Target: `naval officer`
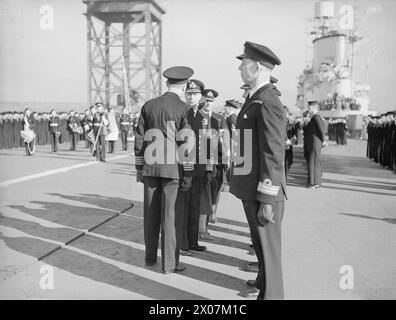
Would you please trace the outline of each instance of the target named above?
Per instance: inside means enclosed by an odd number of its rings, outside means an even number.
[[[192,184],[190,189],[186,191],[181,190],[179,198],[184,204],[184,218],[179,240],[182,255],[191,255],[191,251],[195,251],[199,252],[208,249],[204,246],[199,244],[199,224],[201,213],[211,209],[210,202],[209,193],[205,192],[205,184],[207,177],[212,175],[213,166],[200,162],[201,152],[200,143],[202,130],[205,124],[205,119],[203,114],[200,109],[200,105],[202,105],[202,93],[205,88],[203,82],[197,79],[192,79],[188,81],[185,93],[186,102],[188,106],[187,117],[188,124],[194,132],[195,136],[195,146],[194,150],[196,159],[193,171]]]
[[[281,226],[284,210],[285,189],[284,164],[285,149],[284,145],[286,130],[286,117],[283,105],[270,80],[271,72],[276,65],[280,65],[281,61],[270,49],[265,46],[250,42],[245,42],[243,54],[236,58],[243,60],[239,68],[242,80],[252,88],[237,118],[236,129],[240,137],[240,146],[244,155],[251,155],[251,168],[243,168],[248,161],[237,163],[237,155],[238,145],[234,142],[233,157],[233,173],[230,192],[242,200],[244,209],[249,225],[253,244],[259,263],[259,270],[255,286],[259,289],[258,299],[284,299],[281,257]],[[250,139],[244,137],[247,131],[251,132]]]
[[[305,131],[306,135],[305,139],[307,154],[308,188],[319,188],[321,184],[322,169],[321,162],[321,149],[326,146],[325,137],[324,125],[324,121],[319,113],[319,105],[317,101],[308,101],[308,108],[310,119],[306,127]]]
[[[137,175],[137,182],[144,182],[144,227],[145,249],[145,262],[147,266],[155,265],[157,258],[159,236],[161,232],[162,270],[165,274],[182,271],[186,268],[179,264],[179,249],[177,245],[175,222],[177,222],[176,211],[176,200],[178,193],[179,183],[181,179],[181,189],[187,191],[191,186],[191,177],[194,167],[194,160],[187,159],[182,161],[182,166],[178,164],[171,154],[179,143],[177,135],[184,129],[190,129],[187,118],[188,106],[181,99],[184,95],[187,81],[193,74],[193,69],[186,67],[179,66],[170,68],[164,71],[163,75],[167,80],[168,91],[161,96],[146,102],[142,108],[136,131],[135,144],[135,156]],[[160,145],[163,143],[163,150],[153,150],[152,146],[153,142]],[[163,155],[163,159],[158,160],[152,157],[154,153]],[[151,136],[156,133],[155,137]],[[158,133],[162,134],[157,137]]]

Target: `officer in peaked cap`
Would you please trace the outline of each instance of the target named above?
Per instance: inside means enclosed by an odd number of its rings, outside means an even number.
[[[309,120],[305,128],[305,141],[306,145],[305,149],[307,153],[307,158],[308,188],[319,188],[321,184],[322,169],[321,164],[321,149],[326,146],[325,139],[324,120],[319,113],[319,105],[318,101],[314,100],[308,101]]]
[[[167,79],[168,83],[173,84],[185,84],[189,78],[193,75],[194,72],[191,68],[183,66],[175,66],[177,67],[172,67],[167,69],[163,72],[163,76]]]
[[[218,92],[212,89],[207,89],[203,90],[202,94],[206,101],[214,101],[218,96]]]
[[[186,101],[189,106],[196,106],[198,107],[194,109],[196,110],[200,110],[205,102],[205,101],[202,94],[205,88],[205,87],[202,81],[196,79],[192,79],[188,81],[186,91]]]
[[[204,118],[200,110],[200,106],[202,99],[202,93],[205,88],[204,84],[199,80],[195,79],[190,79],[187,83],[185,96],[188,107],[187,116],[187,120],[189,125],[194,132],[195,136],[195,145],[194,149],[195,155],[195,163],[193,166],[193,175],[191,188],[187,190],[180,188],[177,200],[178,216],[180,218],[178,221],[178,243],[181,250],[179,254],[186,255],[191,255],[191,251],[206,251],[206,246],[199,245],[199,226],[200,212],[204,211],[202,204],[210,205],[208,201],[201,201],[201,195],[203,195],[204,185],[207,172],[206,164],[199,163],[199,150],[200,132],[203,128]]]
[[[270,81],[272,84],[276,84],[278,81],[278,79],[272,76],[270,76]]]
[[[275,66],[281,64],[280,60],[268,47],[255,43],[247,41],[244,46],[244,53],[236,57],[242,61],[239,67],[242,80],[251,87],[250,94],[238,115],[235,129],[239,130],[241,147],[234,141],[233,150],[233,171],[230,192],[243,201],[244,210],[249,224],[254,249],[258,259],[259,270],[255,285],[259,290],[258,299],[284,299],[281,254],[281,226],[284,210],[284,201],[286,193],[286,186],[284,172],[284,163],[285,152],[284,143],[286,135],[286,117],[283,105],[270,80],[271,73]],[[256,295],[257,289],[252,292],[248,290],[246,296]],[[244,157],[242,158],[239,150],[243,150]],[[249,137],[250,141],[244,141]],[[250,159],[246,159],[249,155]]]
[[[220,196],[220,191],[223,181],[223,169],[227,170],[229,165],[230,153],[230,137],[225,118],[220,114],[213,111],[214,103],[215,100],[218,96],[218,92],[213,89],[205,89],[203,92],[203,96],[206,102],[201,111],[205,120],[204,125],[204,129],[209,129],[207,138],[202,141],[200,140],[202,147],[202,142],[207,145],[208,154],[207,158],[212,164],[212,174],[207,175],[204,194],[209,196],[200,198],[209,201],[209,206],[203,204],[203,208],[207,208],[207,211],[201,210],[200,223],[200,238],[204,240],[212,240],[212,238],[207,230],[208,221],[215,223],[217,219],[216,216],[216,211]]]
[[[251,88],[248,84],[244,84],[239,88],[245,91],[242,94],[242,98],[244,98],[246,100],[248,98]]]
[[[202,94],[205,88],[204,84],[200,80],[194,79],[192,79],[187,82],[186,93],[198,93]]]
[[[278,96],[281,96],[281,92],[279,90],[275,85],[278,81],[278,79],[272,76],[270,76],[270,82],[273,84],[274,90]]]
[[[143,105],[137,127],[135,141],[135,162],[137,173],[137,182],[144,182],[144,227],[145,249],[145,262],[148,267],[157,263],[157,254],[159,238],[161,233],[162,269],[164,274],[183,271],[185,267],[179,264],[179,251],[175,224],[177,224],[176,209],[176,202],[180,181],[182,190],[188,190],[191,186],[191,182],[194,165],[193,160],[188,157],[180,158],[182,155],[175,159],[174,154],[181,142],[177,136],[181,129],[190,129],[187,119],[188,106],[181,99],[185,94],[187,80],[193,75],[193,71],[190,67],[179,66],[166,69],[163,74],[167,79],[166,83],[168,90],[163,95],[148,101]],[[145,140],[145,135],[150,129],[152,133],[157,132],[154,139]],[[155,142],[155,153],[160,159],[154,157],[152,152],[148,152],[145,156],[145,151],[148,146],[152,149]],[[163,134],[158,138],[158,131]],[[163,139],[162,143],[156,140]]]
[[[225,105],[227,117],[226,116],[226,121],[227,125],[230,135],[232,135],[232,131],[236,129],[236,124],[237,116],[240,110],[240,107],[238,102],[234,100],[226,100]]]

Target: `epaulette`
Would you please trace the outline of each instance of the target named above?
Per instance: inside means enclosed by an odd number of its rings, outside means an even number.
[[[253,100],[252,103],[257,103],[261,104],[264,103],[260,100]]]

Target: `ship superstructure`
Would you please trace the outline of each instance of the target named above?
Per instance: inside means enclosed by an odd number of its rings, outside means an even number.
[[[356,42],[362,39],[357,33],[354,27],[353,7],[348,5],[341,6],[338,17],[335,16],[334,1],[319,1],[315,6],[314,29],[309,33],[312,38],[313,50],[312,62],[306,67],[298,78],[297,91],[297,107],[303,111],[306,107],[308,100],[315,100],[319,102],[322,116],[326,118],[347,117],[353,115],[361,117],[367,116],[369,103],[368,92],[370,89],[367,84],[359,83],[353,81],[353,72],[358,66],[354,65],[354,46]]]

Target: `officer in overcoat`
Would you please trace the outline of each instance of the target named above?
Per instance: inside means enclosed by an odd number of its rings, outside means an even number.
[[[191,188],[187,190],[179,190],[177,205],[180,217],[179,224],[178,241],[182,255],[191,255],[190,250],[195,251],[202,251],[206,250],[206,246],[198,244],[199,236],[199,228],[200,216],[202,212],[206,212],[211,209],[211,203],[210,194],[205,187],[208,176],[212,176],[213,166],[206,164],[205,161],[200,161],[201,155],[200,141],[205,119],[200,109],[200,105],[202,98],[202,93],[204,89],[204,85],[200,80],[192,79],[187,82],[185,96],[188,107],[187,114],[187,120],[189,127],[193,130],[195,138],[195,144],[194,148],[195,156],[195,160],[192,177]]]
[[[239,68],[242,80],[250,86],[251,90],[237,118],[233,152],[233,173],[230,192],[242,200],[244,209],[249,225],[254,249],[258,259],[259,270],[255,286],[260,290],[257,299],[284,299],[281,257],[281,226],[284,210],[284,201],[286,193],[284,167],[286,124],[286,117],[283,105],[270,81],[271,70],[282,61],[266,46],[250,42],[245,42],[244,53],[238,57],[242,62]],[[242,153],[243,157],[237,156]]]
[[[191,177],[194,167],[194,159],[190,157],[189,148],[183,149],[184,145],[193,142],[193,137],[189,136],[191,130],[181,130],[190,128],[187,119],[188,106],[180,99],[185,93],[186,83],[193,73],[193,69],[186,67],[175,67],[165,70],[163,74],[167,81],[168,91],[161,96],[147,101],[142,107],[135,138],[135,156],[137,175],[137,182],[144,182],[144,227],[145,249],[145,262],[148,267],[157,263],[157,255],[159,236],[161,232],[162,271],[166,274],[183,271],[185,267],[179,264],[179,250],[176,239],[176,202],[180,181],[182,190],[188,190],[191,186]],[[176,147],[183,152],[177,152],[178,161],[176,161],[174,155]],[[185,143],[183,137],[188,138]]]
[[[326,145],[325,140],[324,122],[322,118],[318,112],[319,106],[317,101],[309,101],[308,106],[310,117],[309,121],[306,128],[306,142],[307,158],[308,180],[308,188],[319,188],[321,184],[322,169],[321,150]]]

